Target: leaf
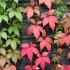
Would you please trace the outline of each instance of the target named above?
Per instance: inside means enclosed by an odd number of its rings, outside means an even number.
[[[14,0],[14,3],[15,1],[18,5],[18,0]]]
[[[62,32],[63,33],[60,33],[57,35],[56,36],[59,41],[60,46],[64,45],[66,43],[68,46],[70,43],[70,34],[66,34]]]
[[[40,15],[40,11],[38,6],[35,6],[34,8],[34,12],[39,16]]]
[[[28,49],[28,53],[27,51],[28,57],[31,63],[33,57],[33,53],[31,49]]]
[[[6,55],[8,59],[11,59],[12,57],[12,53],[9,53]]]
[[[6,20],[4,21],[8,22],[8,16],[4,15],[2,16],[3,20]]]
[[[21,48],[28,48],[30,46],[28,44],[24,43],[21,45]]]
[[[45,46],[48,51],[52,50],[51,49],[52,39],[48,37],[46,38],[39,37],[41,38],[38,39],[38,42],[40,42],[40,50],[42,50]]]
[[[24,13],[28,13],[27,14],[28,19],[32,17],[34,13],[34,12],[32,7],[27,7],[24,9]]]
[[[43,26],[47,25],[48,23],[50,27],[53,31],[55,27],[56,26],[54,25],[58,23],[58,19],[54,16],[51,16],[44,18],[43,22]]]
[[[44,29],[40,26],[36,24],[39,22],[36,23],[32,25],[28,28],[28,34],[32,34],[32,32],[37,40],[40,35],[40,32],[44,31],[42,30]],[[32,19],[32,21],[33,21],[33,20]]]
[[[9,34],[11,34],[13,30],[13,27],[11,25],[8,30]]]
[[[35,24],[36,23],[35,19],[30,19],[31,23]]]
[[[12,59],[12,61],[16,64],[18,58],[17,58],[16,54],[13,54]]]
[[[0,48],[0,52],[3,53],[1,54],[5,56],[6,52],[7,51],[3,48]]]
[[[11,47],[14,51],[17,47],[17,44],[14,38],[12,41],[11,39]]]
[[[21,45],[22,48],[21,53],[21,57],[25,57],[23,56],[27,55],[31,63],[33,57],[33,53],[37,55],[38,54],[40,53],[38,51],[35,44],[32,44],[32,42],[27,43],[29,44],[25,44],[25,43]]]
[[[13,27],[14,32],[13,30],[13,32],[18,36],[19,36],[19,29],[18,29],[15,27]]]
[[[44,3],[50,10],[51,8],[51,6],[54,1],[55,0],[39,0],[39,4],[43,4]]]
[[[23,58],[27,53],[27,49],[22,49],[21,52],[21,57]]]
[[[44,54],[48,52],[43,53],[45,52],[43,52],[41,56],[36,59],[35,64],[37,67],[40,63],[40,68],[41,66],[42,70],[44,70],[45,66],[45,62],[46,63],[50,64],[50,60],[47,55],[45,56],[42,55],[46,55]]]
[[[23,17],[21,13],[19,12],[15,12],[15,15],[17,18],[18,19],[22,22]]]
[[[33,33],[36,39],[38,39],[38,38],[40,35],[40,33],[38,29],[36,27],[33,31]]]
[[[16,10],[19,12],[23,12],[23,8],[22,7],[18,7]]]
[[[6,6],[6,3],[2,1],[0,1],[0,6],[2,6],[5,10]]]
[[[55,11],[54,9],[50,9],[48,12],[48,15],[53,15]]]
[[[2,38],[7,39],[7,35],[6,32],[1,32],[1,34]]]
[[[2,21],[2,16],[0,14],[0,24]]]
[[[9,12],[9,18],[13,18],[15,14],[14,11],[10,11],[12,12]]]
[[[9,46],[11,43],[11,39],[8,39],[6,42],[6,46]]]

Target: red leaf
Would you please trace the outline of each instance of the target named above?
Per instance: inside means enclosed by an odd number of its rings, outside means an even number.
[[[45,37],[46,37],[46,31],[44,29],[42,32],[42,36]]]
[[[32,47],[31,46],[32,51],[34,54],[38,54],[39,53],[37,49],[38,48]]]
[[[46,43],[46,47],[48,51],[51,51],[51,44],[47,42]]]
[[[39,37],[38,42],[42,41],[44,39],[41,37]]]
[[[30,63],[31,62],[33,57],[33,53],[31,49],[32,48],[28,48],[27,54],[29,59],[30,59]]]
[[[28,13],[27,14],[28,19],[32,17],[34,13],[34,12],[32,7],[27,7],[24,9],[24,13]]]
[[[37,26],[38,30],[41,32],[43,32],[43,28],[41,26]]]
[[[50,59],[48,57],[44,57],[45,62],[49,64],[50,64]]]
[[[51,43],[52,45],[52,39],[48,37],[46,37],[47,42]]]
[[[42,24],[42,21],[38,21],[37,24]]]
[[[29,45],[25,43],[21,45],[21,48],[25,48],[29,47]]]
[[[47,55],[49,54],[47,52],[43,52],[42,55],[43,56],[38,57],[35,62],[35,65],[39,65],[40,63],[40,67],[43,69],[41,70],[44,70],[45,66],[45,62],[46,63],[50,64],[50,60]]]
[[[40,49],[42,50],[46,45],[46,41],[42,40],[40,43]]]
[[[38,21],[36,24],[31,25],[28,29],[28,34],[32,34],[32,32],[37,40],[40,35],[40,32],[43,32],[43,28],[41,26],[37,25]],[[40,20],[39,22],[41,22]]]
[[[45,57],[48,56],[48,52],[43,52],[42,55],[43,56]]]
[[[57,35],[58,41],[59,39],[60,46],[61,46],[66,43],[68,46],[70,43],[70,34],[61,33]]]
[[[39,35],[40,37],[40,32],[38,28],[35,28],[33,31],[33,33],[36,39],[38,39]]]
[[[44,18],[43,22],[43,26],[46,26],[49,22],[49,20],[47,16],[46,18]]]
[[[41,36],[38,40],[39,43],[40,41],[40,47],[41,51],[45,46],[48,51],[52,50],[51,49],[52,39],[47,37],[48,38],[43,38]]]
[[[21,53],[22,58],[23,56],[27,55],[31,63],[33,57],[33,53],[37,55],[38,54],[40,53],[38,51],[36,47],[35,49],[36,45],[34,44],[31,43],[33,42],[30,42],[27,44],[24,43],[23,45],[25,45],[23,47],[25,48],[22,48]],[[28,47],[24,47],[27,45],[28,45]]]
[[[55,1],[53,0],[39,0],[39,4],[43,4],[44,3],[50,10],[52,3]]]
[[[41,18],[46,18],[47,13],[42,12],[41,14]]]
[[[32,34],[33,30],[35,27],[35,25],[33,25],[28,28],[28,33],[29,35]]]
[[[66,36],[66,34],[65,33],[61,33],[57,35],[59,36],[58,37],[62,38]]]
[[[41,57],[39,58],[37,58],[35,62],[35,65],[39,65],[41,61]]]
[[[43,26],[47,25],[48,23],[50,27],[53,31],[54,30],[56,22],[57,24],[58,22],[58,21],[56,17],[54,16],[49,16],[45,18],[44,18],[43,22]]]
[[[42,70],[44,70],[45,66],[45,62],[43,58],[42,59],[40,63],[40,67],[41,65]]]
[[[27,51],[26,53],[27,49],[22,49],[21,52],[21,57],[24,57],[27,53]]]
[[[52,0],[45,0],[45,4],[50,10],[51,8],[52,2],[50,1]]]
[[[53,15],[55,11],[54,9],[50,9],[48,12],[48,15]]]

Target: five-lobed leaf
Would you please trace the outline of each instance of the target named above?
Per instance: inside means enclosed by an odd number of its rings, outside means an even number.
[[[40,42],[40,47],[41,51],[45,46],[46,48],[50,53],[51,49],[52,39],[48,37],[47,38],[39,37],[38,42]]]
[[[50,28],[54,31],[55,25],[56,24],[58,23],[58,19],[54,16],[47,16],[49,17],[45,17],[43,20],[43,26],[45,26],[49,24]]]
[[[30,21],[33,22],[34,22],[28,29],[28,34],[32,34],[32,32],[37,40],[40,35],[40,31],[42,33],[43,32],[43,28],[37,24],[41,23],[39,24],[43,23],[41,21],[37,21],[35,24],[35,21],[33,20]]]
[[[48,56],[47,56],[48,54],[47,53],[49,52],[43,52],[42,55],[41,55],[36,59],[35,64],[35,65],[39,65],[40,63],[40,68],[41,66],[42,70],[44,70],[45,66],[45,62],[46,63],[50,64],[50,60]],[[47,55],[46,55],[46,54],[47,54]]]
[[[32,17],[34,14],[35,12],[39,17],[40,13],[39,8],[40,7],[36,6],[33,8],[29,6],[24,9],[24,13],[28,13],[27,14],[28,19]]]
[[[33,43],[31,42],[27,44],[25,44],[25,43],[21,45],[22,49],[21,51],[21,55],[23,58],[26,54],[27,55],[31,63],[33,57],[33,53],[37,55],[39,53],[37,49],[35,44],[31,44]]]

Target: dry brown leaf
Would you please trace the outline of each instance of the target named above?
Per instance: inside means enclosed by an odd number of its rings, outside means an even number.
[[[67,18],[66,16],[63,20],[64,24],[64,29],[65,33],[70,33],[70,13],[67,13]]]

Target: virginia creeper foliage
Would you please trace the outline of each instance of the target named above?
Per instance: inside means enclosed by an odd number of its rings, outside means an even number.
[[[60,45],[61,46],[65,44],[69,45],[70,43],[70,34],[67,34],[62,31],[57,31],[56,33],[55,29],[57,28],[56,25],[58,26],[59,22],[58,23],[58,18],[54,15],[56,11],[56,10],[52,8],[52,4],[57,2],[54,0],[38,0],[38,2],[36,2],[36,5],[33,1],[35,0],[31,0],[30,1],[30,5],[31,3],[31,1],[32,1],[33,5],[25,7],[24,10],[24,14],[26,14],[29,21],[30,21],[31,25],[29,26],[27,34],[29,35],[33,34],[36,39],[36,42],[35,43],[31,42],[27,43],[23,43],[21,46],[22,50],[21,51],[21,56],[24,57],[26,56],[24,55],[27,55],[29,60],[30,60],[30,62],[31,64],[26,66],[25,69],[26,70],[38,70],[40,68],[43,70],[45,69],[46,63],[49,64],[51,63],[50,60],[49,56],[48,56],[51,51],[52,47],[52,44],[54,44],[54,40],[58,39],[56,40],[60,41],[58,42]],[[53,32],[55,37],[54,38],[49,36],[48,35],[44,27],[48,27],[47,26],[51,28],[52,32]],[[40,9],[40,5],[42,5],[42,4],[46,6],[48,9],[46,12],[42,12]],[[59,48],[57,50],[60,55],[62,54],[62,50],[63,49]],[[35,58],[34,56],[32,55],[35,54],[36,56],[36,59],[35,59],[33,65],[32,63],[32,59]],[[38,16],[38,19],[37,19],[33,17],[34,15]],[[70,58],[70,52],[67,57]],[[45,51],[41,51],[44,49],[45,47]],[[38,45],[37,43],[39,43],[39,47]],[[37,4],[38,3],[40,4]]]

